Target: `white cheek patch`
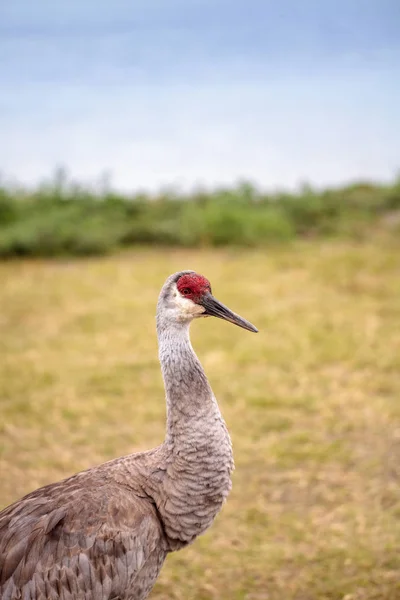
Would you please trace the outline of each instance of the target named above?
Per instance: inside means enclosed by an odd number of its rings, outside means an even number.
[[[175,285],[173,296],[175,305],[179,312],[182,317],[195,317],[200,315],[205,312],[205,308],[195,303],[191,300],[182,296],[179,292]]]

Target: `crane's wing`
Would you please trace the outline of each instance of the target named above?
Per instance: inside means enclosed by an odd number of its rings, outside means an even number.
[[[105,600],[131,598],[144,598],[154,583],[166,555],[166,546],[161,525],[154,507],[149,500],[114,482],[104,482],[84,472],[69,479],[37,490],[0,512],[0,599],[5,600],[23,599],[38,600],[78,599]]]

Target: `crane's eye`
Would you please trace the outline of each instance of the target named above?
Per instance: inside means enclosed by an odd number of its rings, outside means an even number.
[[[188,295],[192,293],[191,292],[190,288],[185,288],[182,290],[182,294],[184,295]]]

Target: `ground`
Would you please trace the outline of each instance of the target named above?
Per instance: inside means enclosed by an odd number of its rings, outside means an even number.
[[[192,325],[192,340],[213,387],[232,436],[236,465],[232,493],[212,528],[190,547],[169,557],[151,597],[155,600],[396,600],[400,599],[400,242],[372,239],[366,242],[311,241],[260,250],[137,250],[111,257],[87,260],[12,262],[0,264],[0,469],[1,475],[0,506],[4,506],[34,488],[110,458],[157,445],[164,438],[165,410],[155,334],[155,305],[160,287],[169,273],[190,267],[209,277],[216,297],[260,328],[257,335],[210,318]]]

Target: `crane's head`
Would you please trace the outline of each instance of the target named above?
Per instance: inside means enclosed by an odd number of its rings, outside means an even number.
[[[181,271],[169,277],[163,287],[160,294],[158,306],[158,314],[162,313],[164,317],[173,321],[182,323],[189,322],[195,318],[213,316],[223,319],[252,332],[258,332],[258,330],[248,321],[233,312],[227,307],[220,302],[212,295],[210,282],[203,276],[193,271]]]

